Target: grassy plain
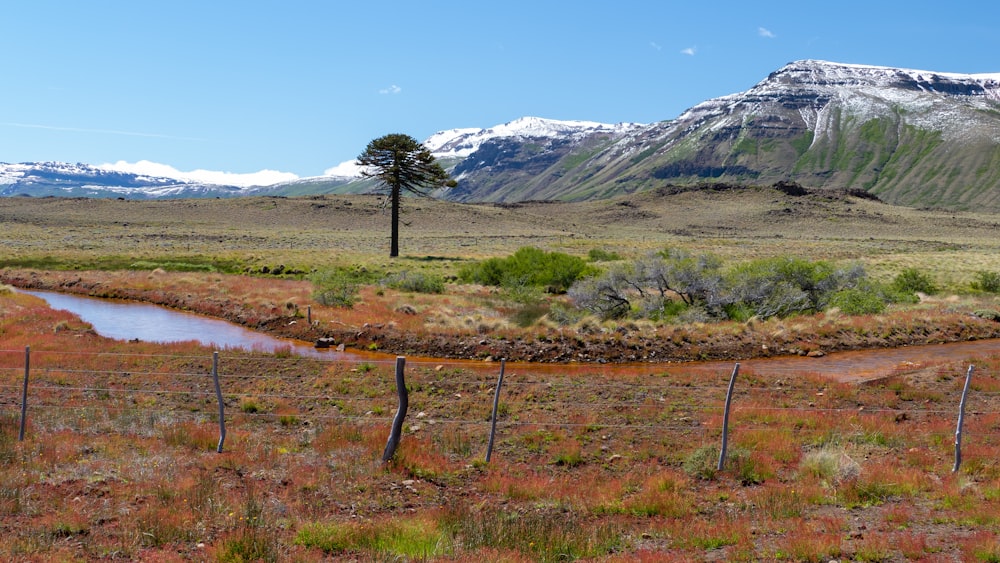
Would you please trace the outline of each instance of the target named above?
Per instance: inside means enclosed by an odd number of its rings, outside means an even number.
[[[159,345],[105,340],[67,313],[50,310],[37,298],[0,289],[0,558],[13,560],[274,561],[360,560],[543,561],[582,559],[611,561],[772,560],[797,561],[1000,561],[1000,368],[994,356],[901,365],[887,377],[864,384],[843,382],[795,368],[745,369],[739,376],[726,468],[716,471],[728,370],[664,363],[508,364],[498,418],[499,434],[491,463],[484,462],[498,362],[409,360],[410,413],[395,460],[379,463],[396,403],[390,361],[343,362],[224,351],[221,362],[229,436],[218,454],[217,413],[209,378],[211,351],[191,344]],[[502,341],[532,350],[560,340],[579,342],[581,352],[625,346],[640,336],[705,356],[742,342],[802,353],[867,334],[855,347],[911,341],[989,335],[992,322],[969,316],[971,310],[998,308],[996,298],[967,290],[977,270],[1000,271],[996,216],[900,209],[832,193],[793,197],[769,188],[652,193],[604,202],[466,206],[421,200],[405,204],[401,260],[388,260],[387,219],[366,196],[158,202],[0,198],[0,274],[6,280],[40,280],[67,291],[136,296],[276,330],[311,307],[319,324],[357,331],[384,324],[399,332],[464,343],[467,358],[497,354]],[[309,283],[285,272],[346,265],[380,271],[419,270],[450,275],[470,259],[506,255],[525,245],[584,255],[594,247],[632,257],[670,245],[716,253],[728,260],[779,255],[863,262],[874,275],[888,278],[904,266],[928,271],[946,291],[910,309],[857,318],[831,314],[756,323],[659,327],[643,324],[519,327],[506,320],[509,304],[488,289],[450,285],[443,295],[407,294],[370,286],[353,310],[323,308],[311,301]],[[951,472],[957,401],[968,364],[976,364],[961,471]],[[33,373],[26,440],[17,440],[24,346],[31,346]],[[368,343],[395,352],[386,332]],[[169,264],[184,264],[193,271],[171,272]]]
[[[666,189],[604,201],[573,203],[540,202],[509,205],[460,205],[424,199],[407,200],[403,206],[401,258],[388,259],[388,218],[374,196],[334,196],[166,201],[8,198],[0,201],[0,231],[5,253],[0,258],[0,283],[144,300],[223,317],[257,328],[307,340],[328,336],[351,346],[427,356],[558,361],[580,359],[617,361],[726,358],[867,348],[1000,336],[1000,324],[971,316],[974,312],[997,309],[996,295],[972,293],[969,286],[979,271],[1000,272],[998,216],[914,210],[831,192],[792,196],[771,187],[743,188],[722,185],[695,189]],[[414,294],[373,286],[362,289],[357,305],[350,310],[319,307],[302,274],[335,266],[365,271],[376,277],[404,271],[450,277],[473,259],[508,255],[524,245],[584,256],[595,249],[633,259],[669,246],[716,254],[729,263],[777,255],[863,264],[871,276],[887,281],[906,267],[928,273],[943,291],[918,306],[862,318],[834,314],[762,322],[656,326],[640,322],[601,327],[590,321],[568,328],[548,321],[544,314],[553,296],[529,307],[491,289],[451,283],[441,295]],[[311,306],[317,324],[289,323]]]
[[[139,262],[214,262],[222,269],[283,265],[303,271],[330,265],[364,265],[389,269],[432,267],[447,271],[465,260],[509,254],[523,245],[584,255],[594,247],[633,257],[669,246],[710,251],[730,260],[785,254],[817,259],[860,260],[875,273],[889,275],[905,264],[927,269],[946,287],[961,288],[981,269],[1000,270],[996,231],[1000,223],[997,215],[914,210],[832,193],[790,196],[769,187],[648,192],[617,199],[578,203],[542,202],[506,205],[459,205],[424,199],[409,200],[403,205],[401,260],[388,260],[388,217],[374,196],[321,196],[305,198],[256,198],[221,200],[144,201],[42,198],[6,198],[0,201],[3,250],[2,266],[39,265],[86,267]]]

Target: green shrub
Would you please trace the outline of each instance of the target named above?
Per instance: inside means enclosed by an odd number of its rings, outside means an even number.
[[[833,295],[842,290],[857,287],[865,278],[864,270],[858,265],[840,269],[825,261],[811,261],[789,257],[777,257],[758,260],[739,265],[728,272],[726,279],[727,303],[741,305],[737,308],[728,308],[727,313],[731,311],[745,318],[748,309],[760,318],[783,317],[795,314],[821,311],[828,307]]]
[[[420,272],[410,272],[405,271],[391,274],[382,280],[382,284],[396,290],[418,293],[433,294],[440,294],[444,292],[445,281],[442,277]]]
[[[902,293],[922,293],[930,295],[937,292],[938,288],[930,276],[916,268],[906,268],[895,277],[892,283],[893,289]]]
[[[857,288],[848,288],[837,292],[832,296],[829,303],[830,307],[835,307],[845,314],[850,315],[861,315],[878,314],[884,312],[887,305],[885,300],[878,293],[868,290]]]
[[[719,452],[718,448],[710,445],[705,445],[692,452],[684,461],[682,465],[683,471],[691,477],[703,480],[713,480],[716,476],[718,464]]]
[[[748,304],[741,302],[736,303],[730,303],[723,306],[723,311],[728,319],[738,322],[747,322],[756,315],[755,310]]]
[[[977,310],[973,312],[975,316],[986,320],[990,320],[996,322],[1000,322],[1000,311],[985,309],[981,310]]]
[[[313,298],[321,304],[335,307],[350,308],[355,304],[359,287],[366,283],[372,283],[379,278],[363,268],[356,269],[335,268],[313,273],[309,278],[314,287]]]
[[[640,311],[645,318],[656,321],[664,321],[677,318],[683,313],[687,311],[691,306],[681,300],[666,299],[655,303],[655,307],[649,310],[643,309]]]
[[[523,247],[507,258],[492,258],[463,267],[458,274],[462,281],[500,287],[514,286],[523,284],[541,287],[553,293],[564,293],[578,279],[595,271],[581,258],[558,252],[548,252],[532,247]]]
[[[976,275],[976,279],[971,284],[972,288],[976,290],[991,293],[1000,293],[1000,273],[989,271],[979,271]]]
[[[839,296],[841,304],[858,311],[874,311],[885,306],[877,299],[889,300],[886,292],[880,290],[873,295],[865,296],[862,290],[870,285],[861,266],[838,267],[823,261],[812,262],[790,257],[777,257],[742,263],[724,271],[721,259],[710,254],[695,255],[676,249],[668,249],[634,262],[615,264],[599,275],[579,280],[570,288],[569,296],[576,306],[606,319],[617,319],[632,315],[657,320],[688,317],[695,313],[706,318],[727,318],[742,322],[754,317],[766,318],[821,311],[829,307],[834,296],[845,290],[859,290]]]
[[[608,262],[621,260],[621,256],[616,252],[595,248],[588,251],[588,260],[592,262]]]

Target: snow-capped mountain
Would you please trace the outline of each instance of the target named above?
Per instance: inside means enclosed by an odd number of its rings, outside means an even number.
[[[863,121],[882,118],[887,114],[904,109],[912,115],[906,122],[921,129],[939,130],[952,139],[983,132],[976,128],[968,129],[963,114],[969,110],[983,112],[994,111],[1000,100],[1000,74],[958,74],[805,60],[786,65],[746,92],[721,97],[698,104],[680,116],[677,122],[696,121],[724,114],[730,116],[729,123],[737,116],[755,112],[771,112],[776,104],[798,112],[817,137],[828,133],[828,113],[834,109],[846,111],[852,118]],[[992,132],[988,132],[993,140],[1000,141]]]
[[[464,158],[479,150],[483,143],[500,138],[509,139],[542,138],[579,139],[597,133],[620,135],[644,127],[644,124],[632,123],[607,124],[589,121],[564,121],[547,119],[536,117],[523,117],[510,122],[485,129],[470,128],[442,131],[434,134],[423,143],[436,158]]]
[[[162,198],[234,196],[239,194],[241,188],[234,186],[210,184],[149,175],[109,170],[103,167],[80,163],[42,162],[38,163],[0,164],[0,196],[26,195],[35,196]]]
[[[807,60],[787,64],[745,92],[719,97],[696,105],[673,120],[651,124],[602,143],[593,138],[565,149],[565,156],[553,159],[553,152],[544,150],[530,156],[510,142],[486,143],[454,167],[460,184],[451,196],[461,200],[514,201],[521,199],[593,199],[676,184],[716,181],[764,184],[790,179],[810,187],[862,189],[892,203],[916,206],[1000,209],[1000,78],[1000,74],[957,74]],[[525,142],[521,149],[537,145]]]
[[[892,203],[951,207],[982,206],[1000,208],[1000,107],[1000,74],[958,74],[808,60],[789,63],[747,91],[699,103],[670,123],[656,124],[644,131],[636,143],[624,143],[595,158],[604,168],[593,183],[610,181],[628,174],[638,190],[658,184],[720,178],[735,181],[765,183],[791,179],[808,186],[865,189]]]
[[[722,96],[696,105],[673,120],[646,125],[626,123],[612,125],[586,121],[561,121],[527,117],[492,127],[442,130],[423,142],[459,183],[455,188],[436,194],[453,200],[509,202],[536,199],[580,200],[607,197],[669,185],[710,181],[763,184],[792,180],[809,187],[862,189],[892,203],[917,206],[1000,209],[1000,74],[961,74],[805,60],[786,64],[745,92]],[[375,188],[373,181],[363,179],[355,162],[349,161],[328,170],[325,176],[255,187],[220,186],[151,174],[132,174],[85,165],[53,163],[0,165],[0,195],[68,195],[150,197],[185,197],[271,194],[360,193]]]
[[[606,124],[592,121],[555,120],[536,117],[524,117],[488,128],[461,128],[439,131],[421,143],[429,150],[435,158],[448,161],[465,158],[477,151],[484,143],[498,139],[512,139],[517,140],[530,138],[563,139],[579,139],[597,133],[620,135],[642,128],[644,124],[632,123]],[[342,178],[357,178],[361,176],[361,169],[353,159],[342,163],[325,171],[327,176]]]
[[[479,199],[488,200],[503,200],[505,188],[484,180],[484,171],[489,170],[494,176],[505,181],[514,179],[502,170],[519,169],[518,177],[535,174],[540,163],[557,160],[576,147],[590,146],[595,142],[605,143],[612,139],[620,139],[634,132],[641,131],[646,125],[634,123],[607,124],[590,121],[553,120],[536,117],[525,117],[488,128],[464,128],[439,131],[421,143],[449,170],[459,183],[459,188],[439,191],[435,196],[464,201]],[[327,170],[324,177],[308,178],[264,188],[260,191],[273,194],[296,195],[307,193],[357,193],[369,191],[376,187],[372,181],[361,179],[361,168],[352,159]],[[524,199],[528,191],[511,197]],[[533,161],[531,166],[524,166],[524,159]]]

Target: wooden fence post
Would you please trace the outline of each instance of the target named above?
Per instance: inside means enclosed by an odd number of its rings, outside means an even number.
[[[505,370],[505,359],[502,359],[500,372],[495,392],[491,422],[491,428],[485,460],[488,464],[491,459],[491,455],[493,448],[497,422],[499,399],[502,384]]]
[[[220,436],[217,448],[217,453],[222,453],[226,434],[225,422],[224,403],[219,379],[218,368],[218,353],[216,350],[213,354],[212,373],[217,400],[218,404]]]
[[[398,408],[395,416],[393,420],[391,431],[382,458],[382,463],[387,462],[392,459],[400,441],[402,428],[408,406],[408,394],[405,383],[404,375],[405,357],[398,356],[396,360],[395,376],[397,389],[398,401]]]
[[[736,363],[732,373],[728,388],[725,404],[722,432],[722,440],[720,454],[717,467],[717,471],[722,471],[726,460],[728,436],[728,424],[733,391],[740,364]]]
[[[22,393],[21,411],[21,415],[19,431],[19,441],[24,441],[26,426],[27,408],[28,388],[30,368],[30,346],[25,346],[25,352],[24,373]]]
[[[970,365],[967,371],[966,379],[964,385],[959,407],[959,412],[957,426],[955,436],[955,460],[953,468],[953,473],[959,470],[961,462],[961,445],[962,431],[966,401],[974,366]]]

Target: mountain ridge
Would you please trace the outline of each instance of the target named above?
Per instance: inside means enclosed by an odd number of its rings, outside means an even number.
[[[783,65],[746,91],[716,97],[691,107],[676,118],[649,124],[564,121],[527,116],[488,128],[461,128],[438,131],[424,143],[457,180],[458,187],[435,195],[456,201],[511,202],[533,199],[588,200],[648,190],[667,184],[687,184],[708,181],[767,184],[790,180],[810,187],[865,190],[888,202],[902,205],[950,208],[1000,208],[1000,73],[961,74],[805,59]],[[108,195],[144,197],[227,197],[243,195],[305,195],[313,193],[359,193],[376,188],[372,181],[360,179],[357,165],[352,160],[327,170],[324,176],[244,188],[153,178],[119,178],[126,186],[109,186],[114,177],[82,174],[74,193],[107,191]],[[10,179],[11,173],[0,164],[0,196],[35,188],[33,195],[71,193],[69,177],[36,172],[33,183]]]

